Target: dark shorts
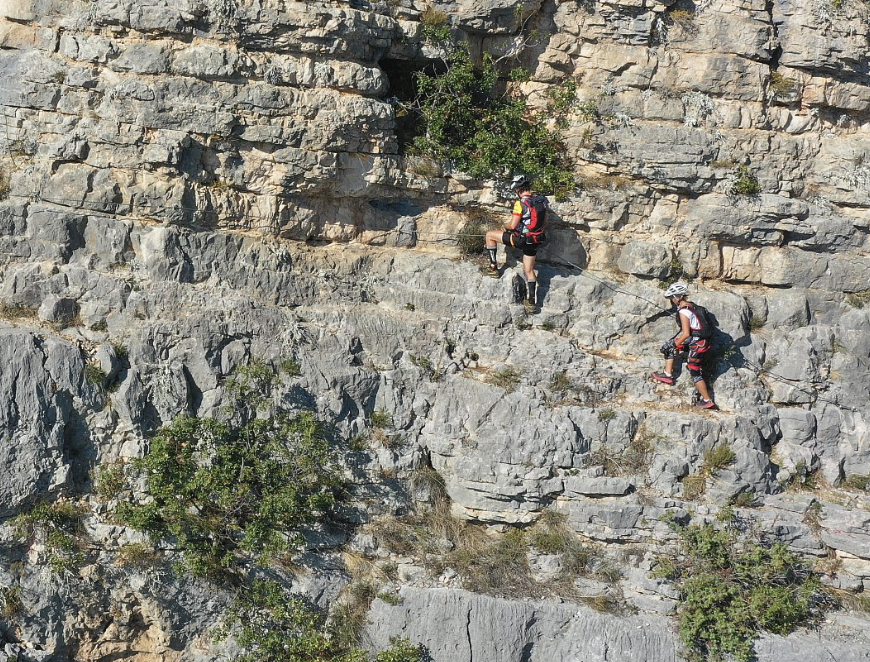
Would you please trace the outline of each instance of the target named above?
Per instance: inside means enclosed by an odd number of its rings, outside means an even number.
[[[544,238],[542,234],[540,243],[534,243],[526,241],[526,238],[507,231],[502,233],[502,243],[507,246],[511,246],[521,250],[524,256],[528,256],[532,257],[536,256],[539,247],[543,244]]]

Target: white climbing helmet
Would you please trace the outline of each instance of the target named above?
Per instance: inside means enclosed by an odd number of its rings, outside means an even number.
[[[664,296],[668,298],[675,296],[684,296],[688,294],[688,288],[686,284],[681,282],[677,282],[670,285],[666,291]]]
[[[523,174],[519,174],[513,177],[510,187],[512,190],[516,190],[528,187],[531,183],[529,178]]]

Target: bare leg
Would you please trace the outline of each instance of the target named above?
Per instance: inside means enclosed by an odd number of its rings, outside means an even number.
[[[486,250],[490,261],[491,267],[496,268],[497,264],[496,256],[498,243],[501,241],[502,235],[501,231],[491,230],[486,233],[485,242]]]
[[[708,401],[712,399],[710,395],[705,381],[702,379],[695,383],[696,388],[703,399]]]
[[[536,258],[535,256],[527,256],[523,255],[523,266],[525,277],[527,282],[536,282],[536,277],[534,269]]]

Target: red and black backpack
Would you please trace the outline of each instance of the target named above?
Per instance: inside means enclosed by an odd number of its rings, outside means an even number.
[[[544,230],[546,226],[548,207],[548,201],[546,197],[538,194],[533,194],[519,200],[529,215],[523,214],[523,226],[521,233],[529,243],[541,243],[544,239]]]

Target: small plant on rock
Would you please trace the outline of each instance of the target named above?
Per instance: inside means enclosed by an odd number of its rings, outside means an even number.
[[[57,501],[52,503],[42,502],[28,512],[16,516],[12,521],[15,536],[28,542],[42,542],[48,555],[48,563],[54,572],[60,574],[81,564],[84,560],[84,546],[82,540],[82,522],[85,512],[84,508],[70,501]]]
[[[463,211],[466,220],[457,237],[457,246],[462,256],[483,256],[485,245],[485,235],[488,230],[493,229],[498,225],[494,213],[480,207],[469,207]]]
[[[431,6],[427,6],[420,15],[420,22],[422,26],[422,34],[424,41],[434,44],[443,44],[449,41],[451,35],[451,31],[449,23],[449,17],[445,12],[438,10]]]
[[[281,360],[279,366],[281,373],[289,377],[296,377],[302,374],[299,362],[294,357],[290,357]]]
[[[116,497],[126,486],[126,479],[124,466],[121,462],[109,464],[100,467],[94,482],[94,493],[103,500],[110,500]]]
[[[787,77],[778,72],[772,72],[770,76],[770,91],[777,96],[787,96],[794,92],[796,85],[795,79]]]
[[[850,306],[857,309],[862,309],[870,300],[870,289],[869,289],[847,294],[846,297],[846,303]]]
[[[372,413],[369,420],[371,426],[376,429],[385,429],[393,426],[393,417],[385,408],[381,407]]]
[[[0,617],[6,619],[10,619],[20,614],[23,610],[23,603],[21,595],[21,590],[20,586],[11,586],[0,591],[0,600],[2,600],[2,607],[0,607]]]
[[[494,385],[505,390],[508,393],[512,393],[520,382],[522,377],[521,373],[511,368],[503,368],[490,376],[489,382]]]
[[[0,318],[6,319],[12,321],[36,318],[37,310],[24,304],[7,304],[0,302]]]
[[[672,22],[674,24],[685,30],[691,30],[694,26],[694,22],[696,17],[694,12],[682,9],[677,9],[667,12],[667,16]]]
[[[736,195],[753,196],[758,195],[761,191],[761,187],[755,174],[745,165],[739,165],[734,175],[734,180],[730,188],[730,192]]]
[[[11,192],[11,187],[7,173],[3,170],[0,170],[0,201],[6,200]]]
[[[104,384],[108,374],[96,363],[88,363],[85,367],[85,379],[90,384],[100,385]]]
[[[718,444],[705,453],[703,462],[703,466],[706,471],[710,473],[720,470],[733,463],[736,458],[734,451],[727,444]]]

